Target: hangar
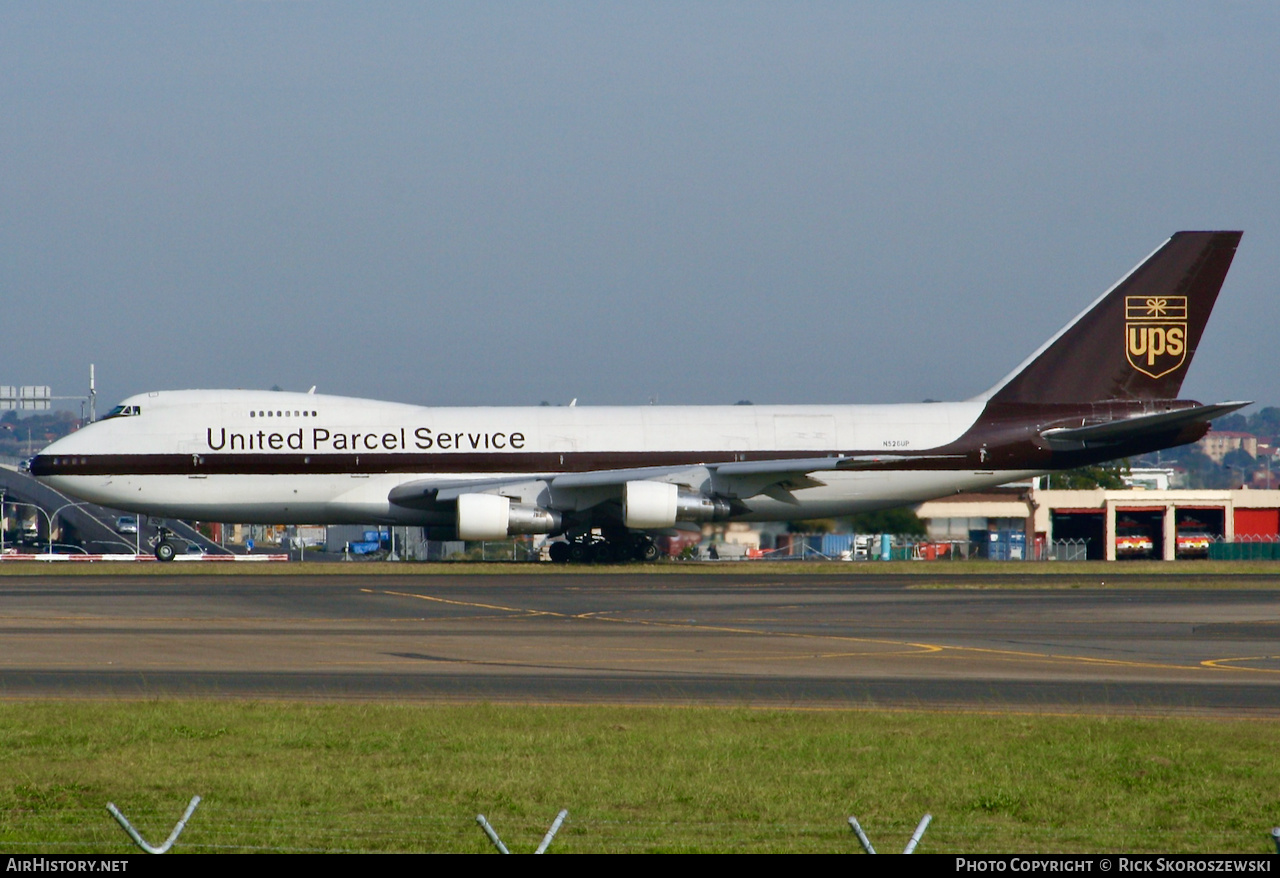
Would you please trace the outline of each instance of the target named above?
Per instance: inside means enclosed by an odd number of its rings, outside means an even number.
[[[1046,543],[1066,540],[1086,542],[1090,559],[1144,557],[1168,560],[1207,556],[1210,542],[1280,541],[1280,490],[1046,490],[1014,485],[976,494],[959,494],[922,504],[917,511],[933,539],[975,539],[975,534],[1020,531],[1026,534],[1029,557],[1042,557]]]

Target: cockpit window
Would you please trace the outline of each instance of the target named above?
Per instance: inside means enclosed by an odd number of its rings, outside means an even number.
[[[118,417],[135,416],[140,415],[140,406],[136,405],[117,405],[106,414],[101,420],[105,420]]]

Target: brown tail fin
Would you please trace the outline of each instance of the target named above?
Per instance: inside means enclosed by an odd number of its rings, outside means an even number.
[[[1233,231],[1203,232],[1179,231],[1010,374],[977,399],[996,402],[1043,403],[1088,402],[1112,399],[1176,399],[1242,235]]]

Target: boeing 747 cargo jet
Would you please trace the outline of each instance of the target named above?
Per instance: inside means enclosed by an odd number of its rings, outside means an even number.
[[[565,535],[552,551],[555,560],[653,559],[659,553],[652,538],[685,522],[787,520],[837,516],[891,507],[1192,442],[1207,433],[1209,420],[1249,403],[1206,404],[1176,398],[1240,240],[1241,232],[1177,232],[994,387],[968,401],[901,405],[618,407],[435,408],[312,394],[231,390],[156,391],[129,397],[102,419],[49,446],[31,464],[32,473],[60,491],[104,505],[159,517],[259,523],[374,523],[423,526],[433,538],[498,539],[517,534]],[[163,561],[173,557],[174,545],[161,541],[155,551]]]

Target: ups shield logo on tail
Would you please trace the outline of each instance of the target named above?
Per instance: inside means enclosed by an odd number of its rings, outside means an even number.
[[[1138,371],[1154,379],[1160,378],[1183,366],[1186,354],[1187,316],[1187,297],[1171,296],[1128,296],[1126,300],[1126,350],[1128,362]]]

